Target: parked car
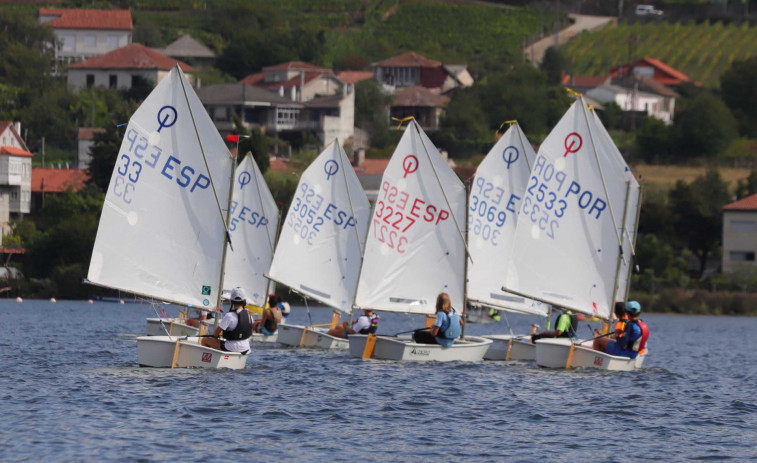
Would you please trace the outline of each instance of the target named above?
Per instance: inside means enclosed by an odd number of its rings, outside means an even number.
[[[637,5],[634,13],[638,16],[659,16],[663,15],[663,11],[655,9],[653,5]]]

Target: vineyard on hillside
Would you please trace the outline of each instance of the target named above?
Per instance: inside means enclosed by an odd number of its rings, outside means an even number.
[[[729,68],[734,60],[757,56],[757,27],[750,27],[746,22],[742,25],[726,25],[718,23],[688,24],[648,23],[624,24],[608,27],[592,33],[585,32],[577,36],[562,48],[570,60],[573,74],[579,76],[593,76],[606,75],[609,69],[620,63],[624,63],[644,57],[655,58],[686,74],[691,78],[709,87],[718,87],[721,73]]]

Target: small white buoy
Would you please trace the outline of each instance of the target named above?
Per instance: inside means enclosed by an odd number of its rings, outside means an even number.
[[[23,301],[23,299],[21,297],[17,297],[16,300],[17,303],[22,303]]]
[[[88,299],[88,303],[91,304],[93,304],[94,301],[92,299]]]
[[[51,298],[50,301],[51,303],[55,303],[57,302],[55,298]]]
[[[120,300],[119,303],[119,304],[123,304],[121,305],[125,304],[125,301],[124,300]]]

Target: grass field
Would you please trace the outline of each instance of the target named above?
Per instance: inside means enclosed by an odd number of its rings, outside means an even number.
[[[645,57],[658,59],[686,74],[691,78],[709,87],[718,87],[720,75],[731,66],[734,60],[757,56],[757,27],[751,27],[746,23],[740,25],[716,23],[693,24],[649,23],[621,24],[617,26],[610,26],[598,31],[581,33],[562,48],[570,59],[574,75],[606,75],[610,69],[620,63],[624,63]]]
[[[631,167],[643,180],[645,184],[645,188],[650,188],[654,190],[668,190],[672,188],[679,179],[689,183],[706,172],[707,167],[661,165],[655,165],[639,164]],[[719,168],[720,175],[728,184],[731,191],[734,191],[739,180],[747,178],[751,171],[746,168]]]

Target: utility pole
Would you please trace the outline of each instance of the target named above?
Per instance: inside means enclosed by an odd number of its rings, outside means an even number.
[[[45,137],[43,136],[41,140],[41,158],[42,168],[44,168],[45,150]]]

